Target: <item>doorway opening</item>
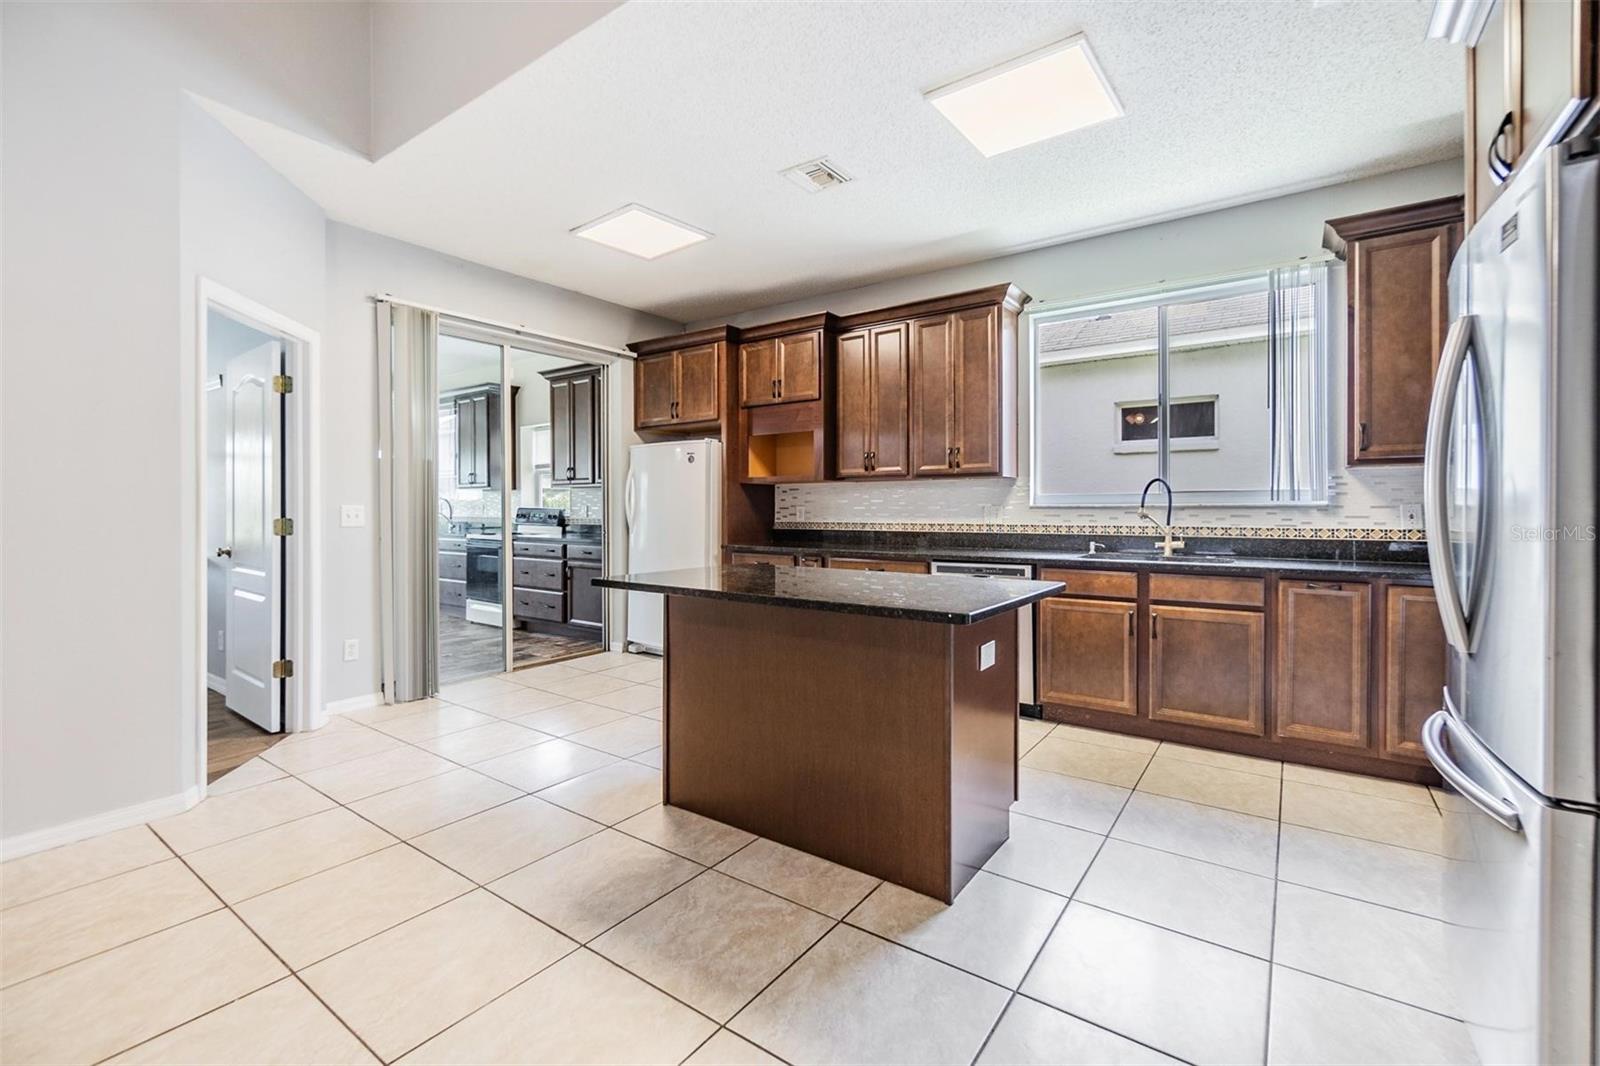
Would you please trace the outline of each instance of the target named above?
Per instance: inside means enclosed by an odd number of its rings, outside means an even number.
[[[202,281],[198,325],[200,384],[199,440],[203,466],[200,489],[201,610],[203,709],[199,724],[198,779],[207,784],[271,747],[289,730],[315,726],[310,680],[307,578],[310,569],[308,512],[307,383],[299,372],[308,362],[316,336],[221,287]]]
[[[458,320],[441,319],[438,333],[437,374],[439,404],[437,474],[438,599],[437,676],[441,685],[600,651],[604,648],[604,596],[591,582],[601,574],[604,533],[604,366],[539,350],[534,340]]]

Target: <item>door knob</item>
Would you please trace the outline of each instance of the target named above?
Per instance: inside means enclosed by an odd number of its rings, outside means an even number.
[[[231,547],[220,547],[215,550],[215,555],[218,557],[231,557],[233,553]]]

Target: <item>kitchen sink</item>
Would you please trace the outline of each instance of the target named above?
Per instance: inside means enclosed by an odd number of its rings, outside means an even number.
[[[1121,549],[1079,553],[1074,557],[1085,560],[1133,561],[1163,560],[1169,558],[1175,562],[1189,560],[1210,563],[1235,563],[1239,559],[1234,555],[1222,553],[1186,552],[1180,549],[1170,557],[1165,556],[1160,548],[1149,549]]]

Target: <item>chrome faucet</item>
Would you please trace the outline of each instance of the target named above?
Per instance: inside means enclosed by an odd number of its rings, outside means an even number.
[[[1157,546],[1162,548],[1164,557],[1173,557],[1175,550],[1184,548],[1184,540],[1174,538],[1171,525],[1173,498],[1171,486],[1163,478],[1157,477],[1147,482],[1141,494],[1138,516],[1157,526],[1163,533],[1163,539],[1157,542]],[[1165,521],[1159,520],[1149,513],[1145,505],[1151,488],[1158,483],[1165,489],[1167,502]]]

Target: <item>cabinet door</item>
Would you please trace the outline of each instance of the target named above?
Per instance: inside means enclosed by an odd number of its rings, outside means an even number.
[[[1441,706],[1447,663],[1447,648],[1434,595],[1429,587],[1394,587],[1387,589],[1384,629],[1383,672],[1380,712],[1380,754],[1422,762],[1427,761],[1419,740],[1423,721]]]
[[[774,404],[779,402],[779,387],[781,376],[776,340],[769,339],[741,344],[739,348],[740,378],[740,400],[742,405],[748,407]]]
[[[1501,0],[1494,4],[1476,47],[1468,50],[1466,145],[1467,197],[1471,219],[1480,218],[1499,192],[1488,163],[1489,154],[1506,119],[1512,120],[1500,140],[1498,150],[1507,162],[1515,163],[1521,152],[1522,129],[1513,81],[1513,48],[1516,43],[1507,9],[1522,0]]]
[[[1002,427],[1010,406],[1002,394],[1001,357],[999,337],[999,310],[993,306],[957,312],[953,317],[952,329],[956,344],[956,353],[950,443],[954,449],[955,473],[968,475],[996,475],[1002,472]]]
[[[904,477],[909,473],[908,424],[909,402],[909,322],[871,328],[869,349],[871,408],[871,459],[868,477]]]
[[[944,315],[914,320],[910,326],[910,417],[911,467],[916,476],[946,476],[956,473],[954,454],[955,400],[959,378],[959,358],[954,315]]]
[[[719,418],[720,397],[718,364],[722,349],[720,344],[713,343],[680,350],[677,354],[679,364],[676,421],[682,423],[693,423],[715,421]]]
[[[1251,611],[1154,605],[1150,606],[1149,681],[1150,715],[1152,719],[1260,736],[1264,726],[1263,615]]]
[[[559,379],[550,382],[551,420],[551,467],[553,484],[568,484],[574,479],[573,402],[573,383],[571,379]]]
[[[871,443],[872,419],[870,385],[869,335],[866,330],[841,335],[837,340],[836,475],[842,478],[866,476]]]
[[[820,330],[776,338],[776,343],[779,384],[778,397],[783,402],[815,400],[821,398],[821,376],[824,335]]]
[[[1351,379],[1354,401],[1350,406],[1348,453],[1349,462],[1420,462],[1435,365],[1449,324],[1448,267],[1460,241],[1461,227],[1454,223],[1357,240],[1350,247]]]
[[[568,613],[567,621],[572,624],[588,626],[601,626],[603,619],[604,590],[593,583],[601,574],[601,565],[588,563],[567,563],[567,586],[566,605]]]
[[[591,485],[601,481],[600,412],[599,379],[596,374],[569,379],[572,481],[576,484]]]
[[[678,361],[674,352],[639,357],[635,363],[635,395],[636,429],[670,424],[674,420],[677,398]]]
[[[490,457],[491,451],[489,405],[488,396],[480,395],[463,397],[457,401],[457,484],[466,487],[487,487],[490,483]]]
[[[1039,602],[1038,693],[1042,701],[1133,716],[1137,709],[1136,637],[1136,606],[1134,602],[1085,600],[1052,597]]]
[[[1366,584],[1346,582],[1281,581],[1278,586],[1276,671],[1275,734],[1281,738],[1362,748],[1369,744],[1368,713],[1371,588]]]

